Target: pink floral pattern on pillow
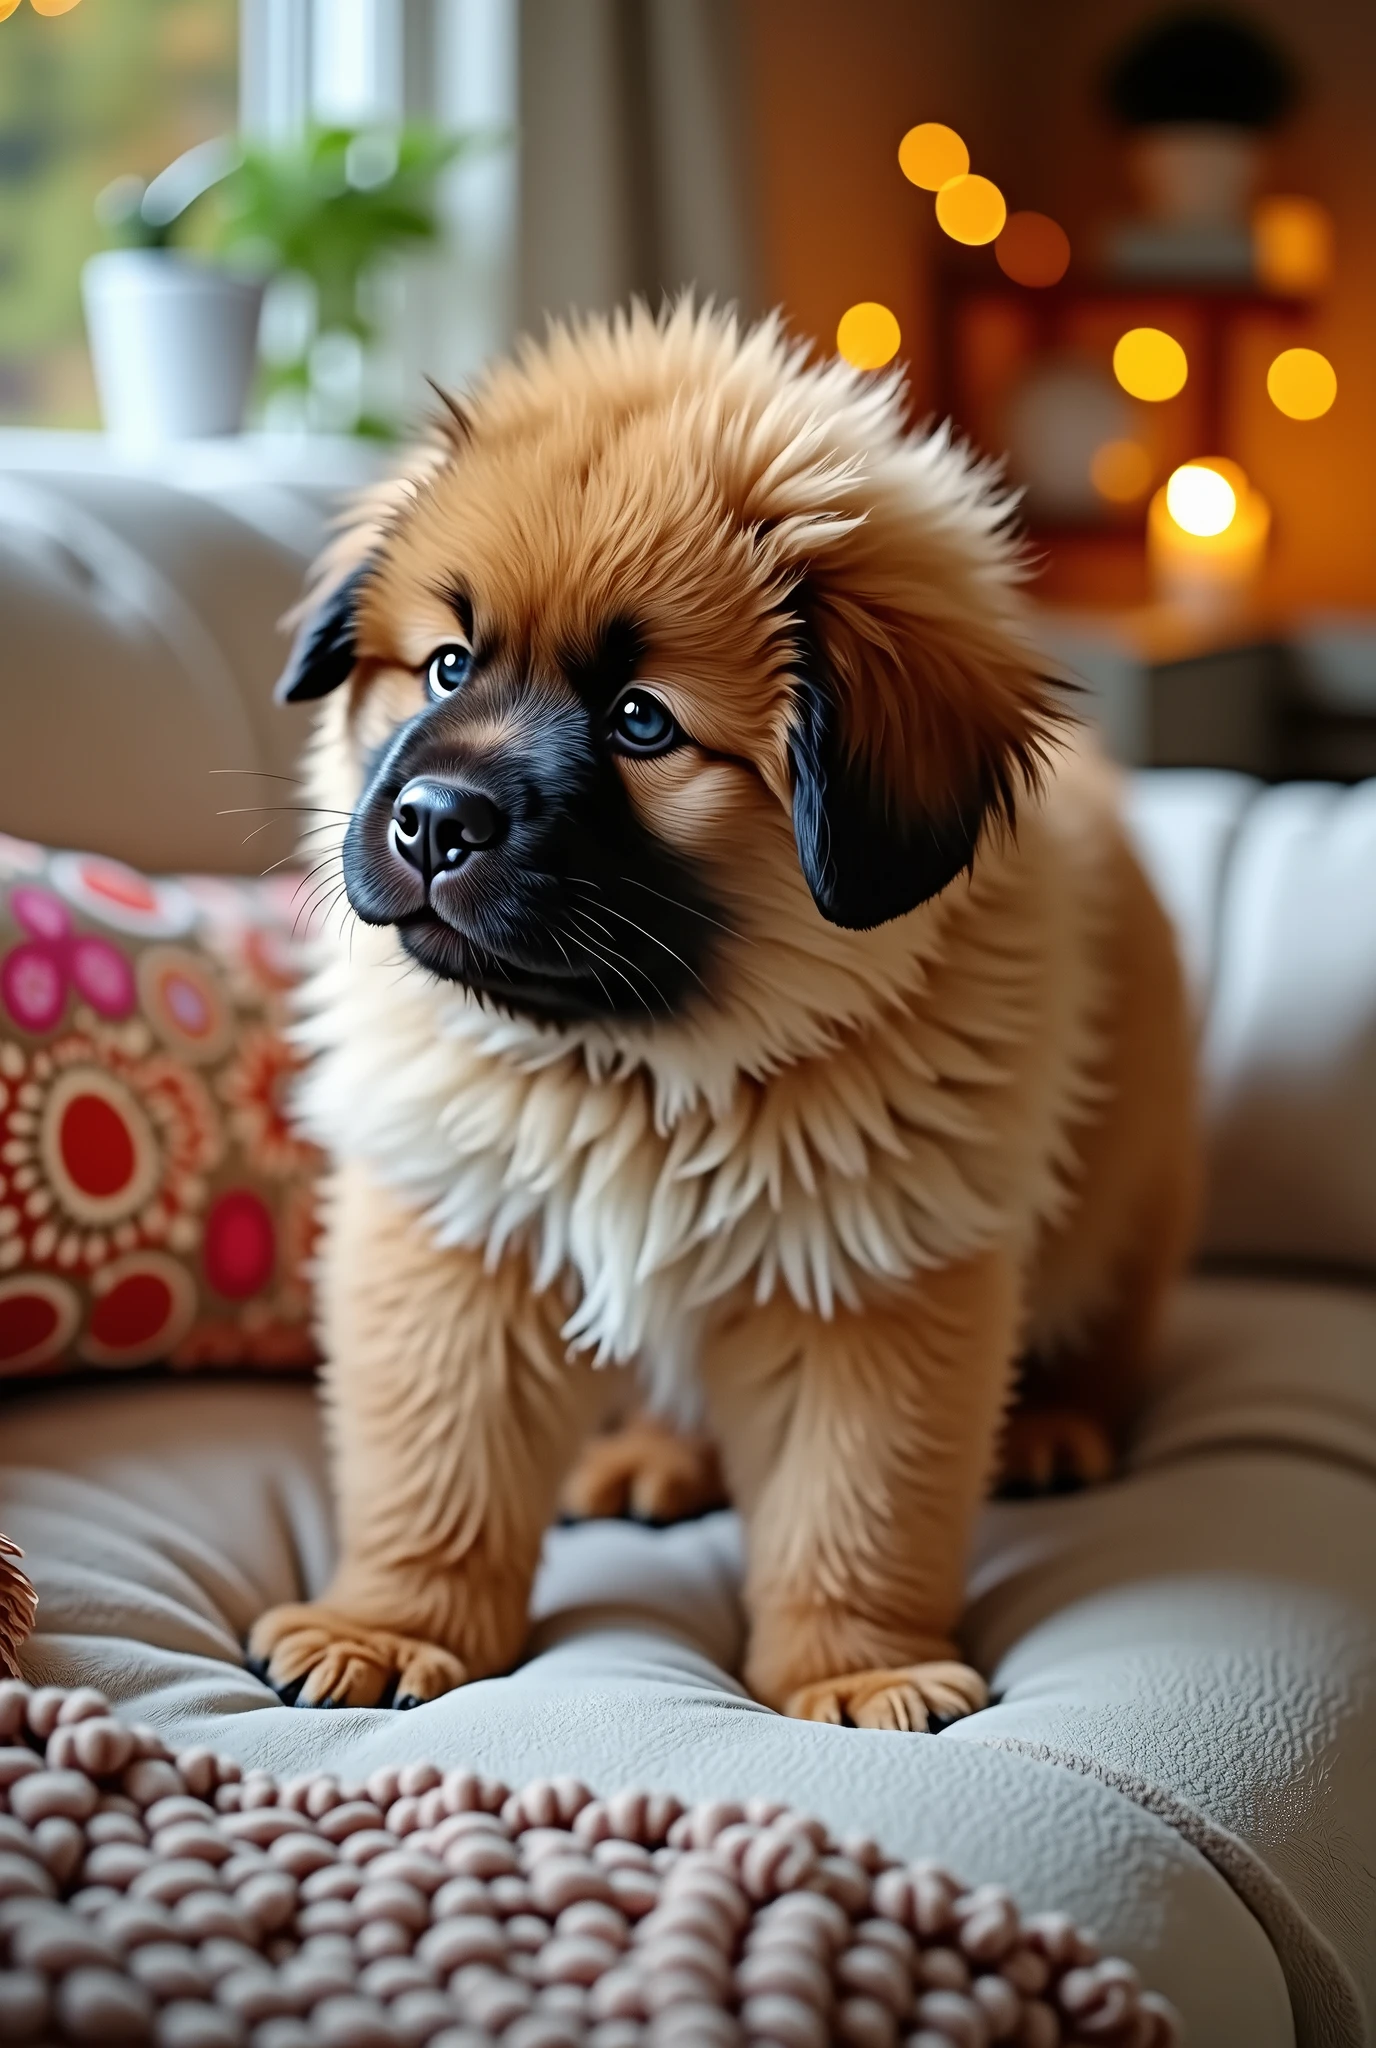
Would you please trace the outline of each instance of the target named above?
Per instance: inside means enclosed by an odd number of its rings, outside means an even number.
[[[0,1376],[55,1371],[68,1366],[303,1366],[312,1362],[310,1266],[315,1238],[314,1188],[320,1158],[293,1126],[289,1100],[298,1062],[282,1031],[294,975],[292,883],[148,878],[107,859],[44,849],[0,834]]]

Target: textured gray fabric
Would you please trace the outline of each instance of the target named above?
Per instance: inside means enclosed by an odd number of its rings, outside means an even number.
[[[306,1386],[207,1382],[29,1391],[5,1410],[0,1523],[26,1545],[43,1602],[28,1670],[44,1681],[97,1684],[184,1743],[205,1741],[285,1773],[322,1766],[359,1774],[385,1758],[466,1759],[511,1778],[572,1769],[600,1790],[637,1781],[692,1795],[767,1792],[813,1810],[838,1829],[868,1828],[898,1852],[938,1854],[969,1878],[1008,1882],[1023,1905],[1058,1905],[1086,1920],[1182,2008],[1195,2044],[1358,2043],[1376,2000],[1376,1814],[1371,1767],[1376,1666],[1376,1372],[1376,1296],[1353,1290],[1205,1281],[1183,1289],[1164,1356],[1162,1390],[1130,1478],[1077,1499],[993,1506],[984,1516],[970,1577],[969,1646],[1001,1696],[994,1707],[932,1740],[784,1722],[746,1699],[732,1677],[741,1645],[738,1527],[726,1514],[661,1533],[610,1523],[550,1535],[527,1662],[512,1677],[477,1685],[409,1715],[288,1711],[238,1666],[240,1638],[263,1606],[322,1584],[331,1548],[314,1400]],[[1311,1417],[1307,1450],[1292,1447],[1294,1415]]]

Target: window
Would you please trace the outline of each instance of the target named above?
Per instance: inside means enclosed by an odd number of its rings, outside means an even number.
[[[79,285],[80,265],[102,240],[92,207],[96,195],[112,178],[131,171],[150,177],[190,145],[233,127],[236,111],[238,22],[235,0],[89,0],[59,17],[43,17],[24,4],[0,25],[0,420],[91,427],[98,415],[85,344]]]
[[[80,302],[80,266],[102,242],[93,202],[106,183],[126,172],[151,177],[192,144],[241,127],[264,140],[287,140],[311,120],[358,123],[417,115],[447,126],[515,131],[517,0],[81,0],[62,16],[44,17],[25,3],[0,23],[0,423],[91,427],[98,423]],[[390,371],[395,413],[403,419],[423,402],[422,372],[455,382],[509,338],[513,318],[516,174],[513,143],[455,164],[444,186],[445,243],[441,249],[405,263],[395,301]]]

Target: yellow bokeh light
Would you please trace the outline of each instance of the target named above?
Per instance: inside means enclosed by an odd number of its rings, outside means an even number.
[[[1166,504],[1171,517],[1183,531],[1201,539],[1223,533],[1232,523],[1237,511],[1238,497],[1232,483],[1213,466],[1200,463],[1189,463],[1176,468],[1166,484]]]
[[[847,309],[838,324],[836,343],[839,354],[854,367],[864,370],[878,369],[890,362],[897,352],[901,342],[901,332],[897,319],[888,308],[878,302],[861,302]]]
[[[1129,439],[1116,439],[1105,442],[1095,451],[1090,464],[1091,481],[1099,495],[1112,503],[1131,504],[1142,497],[1150,485],[1153,473],[1153,463],[1149,451],[1139,443]]]
[[[1331,213],[1316,200],[1296,195],[1271,195],[1257,202],[1252,217],[1254,256],[1258,281],[1269,291],[1307,297],[1320,291],[1331,281],[1334,253],[1334,228]]]
[[[1001,232],[1007,219],[1007,206],[1001,191],[992,181],[975,173],[956,177],[943,184],[936,197],[936,217],[944,232],[954,240],[970,246],[984,245],[995,240]]]
[[[964,175],[969,169],[969,151],[963,140],[955,131],[941,123],[927,122],[911,128],[903,137],[898,150],[900,168],[907,179],[920,188],[935,191],[950,180]]]
[[[20,4],[20,0],[0,0],[0,23],[10,17],[17,9]]]
[[[1321,417],[1333,406],[1337,393],[1336,373],[1327,358],[1317,351],[1304,348],[1294,348],[1283,351],[1272,361],[1267,374],[1267,392],[1280,412],[1293,419],[1306,421]]]
[[[1175,397],[1185,385],[1188,373],[1188,362],[1184,349],[1174,337],[1160,329],[1142,327],[1129,330],[1121,336],[1113,351],[1113,373],[1124,390],[1139,400],[1158,402]]]
[[[79,0],[29,0],[34,11],[43,16],[54,17],[62,15],[70,11],[79,4]]]

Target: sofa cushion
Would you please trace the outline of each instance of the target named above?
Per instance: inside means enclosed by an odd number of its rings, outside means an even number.
[[[399,1717],[377,1709],[328,1715],[285,1708],[239,1665],[244,1632],[264,1606],[320,1588],[330,1568],[329,1518],[314,1402],[308,1388],[279,1383],[159,1385],[13,1396],[6,1414],[0,1524],[24,1543],[43,1604],[25,1665],[33,1680],[96,1685],[182,1743],[203,1743],[282,1773],[326,1767],[356,1777],[387,1761],[469,1762],[511,1780],[572,1770],[599,1792],[637,1782],[691,1796],[765,1794],[817,1812],[836,1831],[870,1831],[898,1855],[938,1855],[966,1878],[1008,1883],[1022,1906],[1058,1906],[1086,1920],[1179,2007],[1200,2044],[1355,2043],[1376,2009],[1376,1790],[1366,1769],[1376,1688],[1376,1463],[1376,1383],[1353,1365],[1376,1348],[1376,1295],[1275,1283],[1207,1280],[1184,1289],[1163,1354],[1158,1436],[1149,1422],[1131,1477],[1078,1498],[997,1505],[985,1513],[970,1576],[967,1647],[995,1684],[996,1704],[932,1740],[782,1721],[745,1697],[736,1679],[742,1638],[739,1529],[727,1514],[657,1533],[617,1522],[551,1532],[535,1597],[535,1625],[523,1667]],[[1290,1448],[1288,1417],[1303,1399],[1347,1452]]]
[[[144,1364],[301,1366],[314,1361],[309,1280],[318,1156],[288,1123],[286,1095],[298,1064],[282,1034],[286,993],[295,979],[295,881],[149,880],[121,864],[0,836],[0,1376],[54,1372],[79,1361],[111,1368]]]

